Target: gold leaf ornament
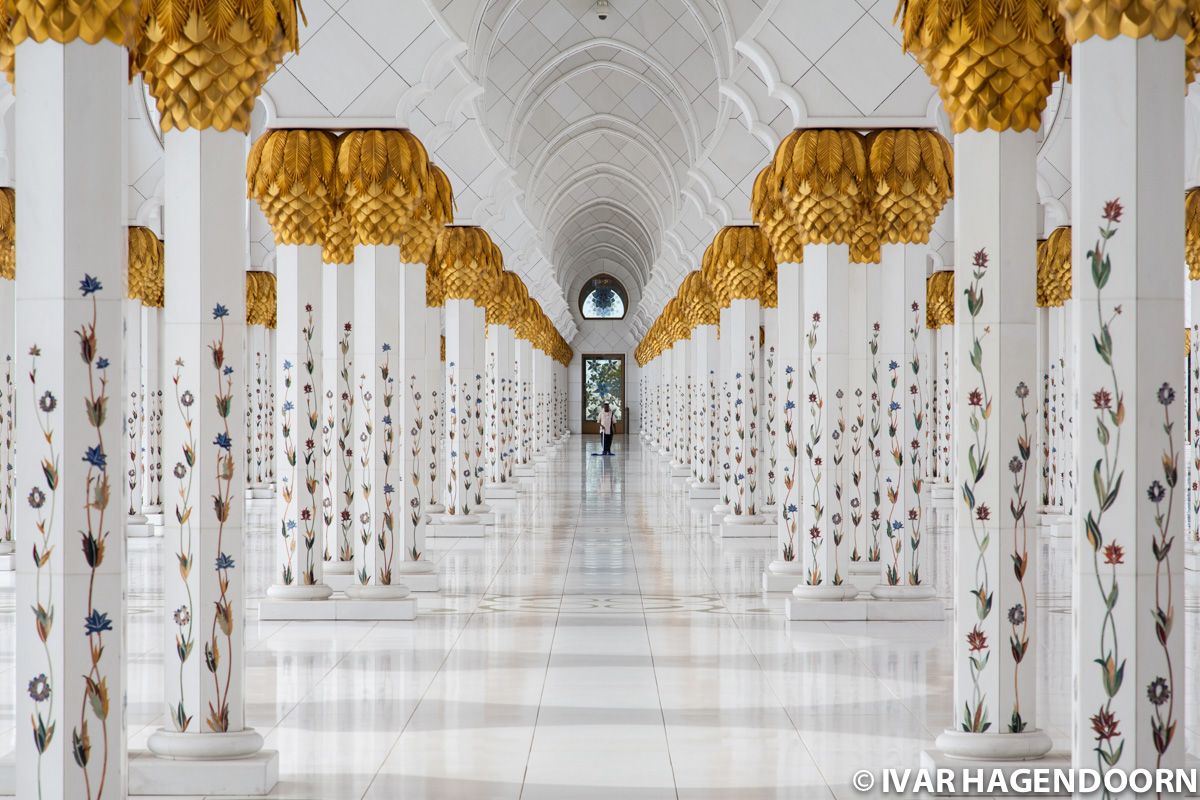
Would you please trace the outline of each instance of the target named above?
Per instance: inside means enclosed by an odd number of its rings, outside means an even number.
[[[1071,226],[1062,226],[1055,229],[1046,239],[1039,242],[1037,249],[1037,266],[1036,305],[1043,308],[1060,307],[1072,297],[1072,263]]]
[[[931,330],[954,324],[954,270],[942,270],[934,273],[927,278],[926,319],[926,327]]]
[[[1200,279],[1200,187],[1191,187],[1185,194],[1185,259],[1187,263],[1189,280],[1195,281]]]
[[[428,167],[429,177],[424,191],[413,210],[412,221],[400,244],[402,260],[407,263],[428,263],[435,241],[443,226],[454,223],[454,199],[453,188],[445,172],[431,163]]]
[[[445,299],[469,299],[484,309],[502,270],[502,258],[500,252],[483,228],[476,226],[449,226],[442,229],[435,241],[430,259],[430,266],[438,272],[441,278]]]
[[[775,270],[775,262],[771,247],[763,231],[756,225],[736,225],[723,227],[714,237],[708,257],[708,273],[702,272],[710,286],[718,286],[717,298],[723,307],[734,299],[748,299],[761,300],[764,292],[764,283]]]
[[[702,276],[701,272],[697,270],[688,273],[681,285],[681,294],[685,299],[684,314],[689,324],[693,327],[700,325],[718,325],[720,308],[715,297]]]
[[[247,160],[246,175],[248,197],[256,201],[274,232],[276,244],[305,245],[324,244],[340,191],[337,182],[336,159],[337,137],[327,130],[280,129],[265,131],[253,145]]]
[[[1066,22],[1065,31],[1067,40],[1071,45],[1095,37],[1110,40],[1120,36],[1131,38],[1152,38],[1162,41],[1178,36],[1187,37],[1191,32],[1189,0],[1057,0],[1058,8]]]
[[[66,44],[79,39],[91,45],[106,40],[132,50],[137,42],[140,12],[148,0],[0,0],[0,11],[8,22],[8,42],[12,48],[28,39],[38,42],[54,42]]]
[[[1070,54],[1057,0],[899,0],[895,18],[901,25],[904,50],[916,58],[936,86],[952,122],[954,132],[994,130],[1038,130],[1052,85],[1068,67]]]
[[[356,241],[356,234],[350,219],[342,205],[338,202],[331,213],[322,244],[322,261],[329,264],[349,265],[353,264]]]
[[[277,324],[276,313],[277,306],[276,279],[273,273],[265,271],[246,271],[246,325],[262,325],[269,329],[275,329]]]
[[[140,300],[143,306],[159,308],[164,307],[164,244],[149,228],[141,226],[130,226],[128,232],[127,297],[132,300]]]
[[[16,236],[15,214],[16,210],[15,199],[15,190],[4,186],[0,191],[0,279],[15,280],[16,268],[15,240]]]
[[[867,139],[868,167],[871,190],[868,196],[875,215],[881,240],[888,243],[927,243],[933,226],[945,205],[953,195],[953,153],[950,143],[937,131],[918,129],[890,129],[873,132]]]
[[[773,163],[770,163],[757,174],[753,187],[751,199],[751,212],[753,221],[759,225],[767,236],[777,263],[803,263],[802,235],[793,218],[788,212],[782,200],[780,192],[780,183],[775,174]]]
[[[850,244],[855,230],[862,220],[861,211],[866,190],[867,166],[863,137],[857,131],[837,129],[797,129],[788,134],[779,145],[773,159],[773,168],[779,182],[781,200],[796,225],[803,243],[837,243]]]
[[[343,192],[343,206],[354,228],[357,243],[377,245],[403,244],[409,229],[417,218],[432,181],[428,157],[424,146],[416,136],[406,129],[364,129],[348,131],[339,140],[337,156],[338,179]]]
[[[159,111],[161,131],[196,129],[235,130],[248,134],[251,114],[257,96],[286,53],[298,51],[298,25],[304,14],[297,0],[142,0],[141,39],[131,51]]]

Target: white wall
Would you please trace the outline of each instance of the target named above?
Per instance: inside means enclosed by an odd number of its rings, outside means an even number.
[[[602,354],[625,353],[625,403],[629,410],[625,429],[629,434],[640,430],[640,410],[637,405],[639,369],[632,355],[637,343],[631,329],[631,316],[627,315],[624,320],[611,321],[585,320],[580,322],[580,331],[570,343],[575,354],[568,370],[568,392],[569,402],[568,419],[571,433],[580,433],[582,410],[582,357],[586,354]]]

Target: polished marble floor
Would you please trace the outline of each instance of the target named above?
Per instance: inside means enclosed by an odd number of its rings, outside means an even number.
[[[257,620],[257,604],[274,572],[270,509],[253,510],[247,552],[251,584],[247,627],[247,719],[281,755],[281,780],[272,796],[298,798],[602,800],[862,797],[847,785],[855,768],[916,765],[920,751],[952,720],[949,623],[784,623],[781,596],[765,596],[757,589],[773,543],[723,544],[697,523],[654,461],[635,441],[619,441],[616,458],[591,457],[596,443],[576,437],[563,444],[492,539],[447,541],[427,551],[440,566],[444,591],[421,601],[416,623],[264,623]],[[129,554],[129,744],[138,749],[161,720],[160,540],[133,540]],[[1070,683],[1069,542],[1042,539],[1039,714],[1060,748],[1069,747]],[[13,741],[13,592],[0,588],[0,753]],[[1197,664],[1200,660],[1200,586],[1188,576],[1188,747],[1200,751]],[[948,598],[950,536],[939,530],[930,539],[939,596]]]

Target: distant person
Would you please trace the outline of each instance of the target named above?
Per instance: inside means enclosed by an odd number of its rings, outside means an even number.
[[[613,437],[614,415],[609,404],[604,403],[597,419],[601,435],[602,443],[602,451],[600,455],[605,456],[609,456],[613,455],[611,449]]]

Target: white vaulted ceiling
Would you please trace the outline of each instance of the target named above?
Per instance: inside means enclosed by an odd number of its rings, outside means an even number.
[[[896,0],[609,0],[608,20],[598,20],[594,0],[306,0],[300,53],[289,56],[264,88],[257,126],[410,126],[455,186],[458,222],[483,225],[500,245],[508,268],[518,272],[569,341],[580,328],[575,299],[584,281],[601,271],[618,277],[630,293],[626,336],[636,342],[722,225],[749,221],[750,186],[782,136],[796,126],[930,125],[939,123],[939,105],[927,77],[903,51],[891,20]],[[146,217],[162,182],[152,136],[132,136],[130,214]],[[251,263],[262,266],[271,260],[270,231],[252,221]]]

